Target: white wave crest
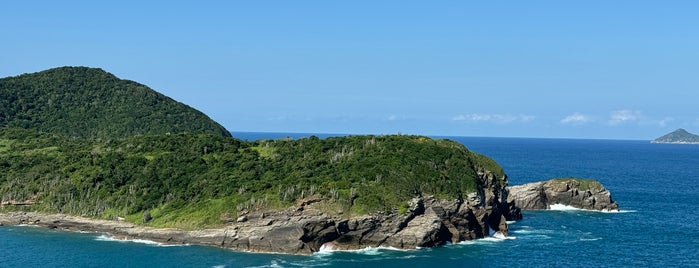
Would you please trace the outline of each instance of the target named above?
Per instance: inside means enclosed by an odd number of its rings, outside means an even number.
[[[549,210],[562,211],[583,211],[583,209],[578,208],[566,205],[560,204],[554,204],[549,206]]]
[[[516,237],[507,235],[505,235],[501,232],[497,231],[492,237],[499,239],[507,240],[508,239],[516,239]]]
[[[598,212],[605,213],[634,213],[638,211],[634,210],[622,210],[616,209],[618,210],[603,210]]]
[[[506,236],[502,233],[498,231],[491,236],[479,239],[471,240],[461,241],[456,244],[461,245],[468,245],[486,243],[492,243],[501,242],[506,240],[510,240],[517,239],[517,237],[515,236]]]
[[[401,249],[393,247],[382,247],[384,246],[376,247],[367,247],[360,249],[354,249],[350,250],[338,249],[334,248],[331,243],[325,243],[320,247],[318,252],[313,253],[313,255],[322,256],[330,255],[336,252],[347,252],[365,255],[379,255],[383,253],[381,251],[389,250],[394,251],[409,251],[409,249]]]
[[[529,234],[550,234],[555,233],[555,231],[546,229],[537,229],[528,228],[524,229],[516,229],[508,231],[511,233],[518,234],[524,234],[522,235]]]
[[[634,210],[623,210],[615,209],[611,210],[607,209],[603,210],[593,210],[577,208],[575,207],[562,204],[554,204],[549,206],[549,210],[560,211],[583,211],[590,212],[611,213],[622,213],[637,212]]]
[[[144,244],[149,245],[164,247],[183,246],[187,246],[190,244],[166,244],[149,240],[141,239],[129,239],[125,237],[121,239],[118,238],[107,234],[103,234],[95,238],[96,241],[119,242],[123,243],[127,242]]]

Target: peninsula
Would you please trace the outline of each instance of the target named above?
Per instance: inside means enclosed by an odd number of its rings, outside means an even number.
[[[323,248],[346,249],[385,246],[408,249],[436,246],[485,237],[495,233],[508,236],[507,221],[523,218],[518,204],[540,208],[552,202],[598,210],[616,208],[606,190],[595,182],[571,180],[535,185],[511,194],[507,175],[496,162],[453,141],[406,135],[364,135],[341,137],[245,141],[231,137],[228,131],[202,113],[135,82],[120,79],[100,69],[81,67],[62,67],[41,72],[0,79],[0,225],[29,224],[58,229],[107,232],[120,239],[147,239],[170,244],[191,243],[247,251],[310,254]]]
[[[469,150],[458,142],[406,135],[364,136],[245,141],[231,137],[228,131],[202,113],[135,82],[120,79],[100,69],[81,67],[62,67],[39,72],[0,79],[0,209],[6,224],[30,223],[54,228],[91,230],[172,243],[204,243],[201,237],[215,237],[216,245],[241,250],[308,254],[319,250],[323,245],[341,248],[388,246],[400,248],[426,247],[485,237],[495,231],[507,235],[507,220],[515,216],[505,200],[508,181],[503,169],[492,159]],[[120,223],[115,226],[83,219],[107,220]],[[219,230],[210,235],[200,230]],[[151,232],[146,230],[178,230]]]

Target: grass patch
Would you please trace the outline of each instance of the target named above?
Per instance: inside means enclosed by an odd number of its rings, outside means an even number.
[[[55,146],[51,146],[49,147],[40,148],[34,149],[26,150],[25,149],[24,154],[28,156],[35,155],[49,155],[53,156],[59,154],[59,147]]]
[[[14,142],[14,140],[6,139],[0,139],[0,153],[3,152],[5,152],[9,150]]]
[[[274,147],[270,146],[260,145],[259,146],[251,147],[251,149],[257,152],[261,158],[268,159],[274,159],[276,156]]]
[[[188,230],[219,227],[223,225],[222,216],[224,215],[229,218],[234,218],[237,216],[236,203],[232,198],[225,198],[221,199],[213,199],[193,204],[168,204],[154,209],[150,211],[152,220],[144,225],[160,228],[176,228]],[[143,217],[144,213],[139,213],[128,216],[127,220],[134,223],[143,224]]]
[[[575,181],[579,190],[586,191],[592,189],[598,189],[602,188],[602,187],[601,183],[595,180],[589,179],[576,178],[572,177],[567,177],[569,178],[556,178],[552,179],[553,182],[557,182],[562,183],[570,181]]]

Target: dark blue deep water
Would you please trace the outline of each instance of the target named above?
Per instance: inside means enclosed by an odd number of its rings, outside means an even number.
[[[524,219],[510,225],[512,239],[500,239],[490,238],[437,248],[402,251],[386,249],[367,249],[356,252],[330,252],[307,256],[241,253],[214,248],[195,246],[161,246],[147,243],[110,241],[102,234],[61,232],[30,227],[0,226],[0,267],[467,267],[699,267],[699,164],[699,145],[675,145],[651,144],[645,141],[539,139],[450,137],[464,144],[470,149],[492,157],[502,165],[509,176],[512,185],[558,177],[571,176],[598,179],[608,188],[622,209],[620,213],[605,213],[574,210],[524,212]],[[245,139],[299,137],[309,134],[233,133],[238,137]]]

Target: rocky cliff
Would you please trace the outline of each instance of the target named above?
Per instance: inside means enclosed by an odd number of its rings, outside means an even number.
[[[537,182],[516,186],[510,187],[507,199],[507,203],[525,210],[545,209],[549,209],[551,205],[560,204],[574,207],[584,209],[606,211],[618,210],[618,204],[613,200],[609,191],[598,181],[569,178],[567,179],[554,179],[547,181]]]
[[[491,172],[481,171],[478,175],[479,182],[478,191],[469,195],[463,200],[440,200],[432,196],[417,197],[412,200],[406,213],[389,213],[365,215],[347,218],[339,218],[325,213],[317,205],[321,203],[321,197],[311,197],[301,201],[295,206],[283,211],[259,211],[239,217],[224,228],[192,231],[173,229],[158,229],[140,226],[125,222],[115,221],[94,220],[59,214],[18,213],[0,214],[0,224],[30,224],[59,229],[106,232],[110,233],[118,239],[147,239],[163,243],[178,244],[184,243],[206,245],[253,252],[279,252],[297,254],[308,254],[319,251],[323,247],[338,249],[354,249],[383,246],[405,249],[437,246],[452,242],[488,237],[493,232],[499,232],[504,235],[508,235],[507,219],[521,218],[518,210],[512,210],[511,203],[507,202],[507,178],[496,178]]]

